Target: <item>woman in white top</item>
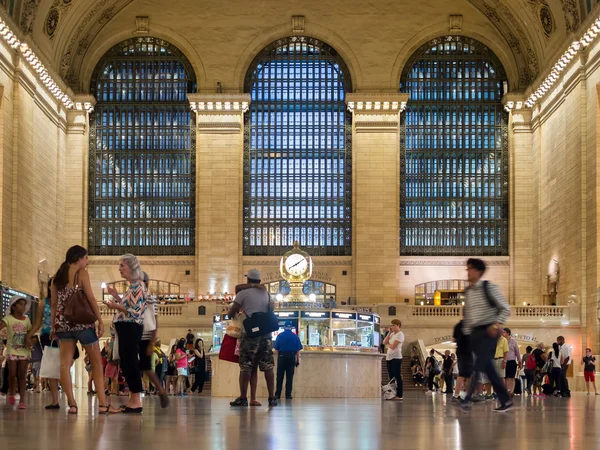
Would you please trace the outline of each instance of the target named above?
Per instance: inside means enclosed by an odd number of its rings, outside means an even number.
[[[403,384],[401,375],[402,353],[402,347],[404,340],[404,334],[400,331],[401,321],[397,319],[391,321],[392,325],[390,331],[383,341],[383,345],[387,345],[387,352],[386,357],[388,373],[390,379],[395,378],[397,385],[396,397],[391,400],[402,400],[403,394]]]
[[[553,395],[558,396],[560,395],[560,381],[561,375],[560,356],[560,352],[559,345],[555,342],[553,345],[553,350],[549,354],[549,360],[551,360],[553,364],[552,368],[549,373],[550,383],[553,387]]]

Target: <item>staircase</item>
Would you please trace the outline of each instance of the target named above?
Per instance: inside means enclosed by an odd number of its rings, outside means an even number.
[[[412,376],[412,372],[410,366],[410,357],[403,356],[403,361],[401,373],[403,382],[403,391],[413,391],[422,390],[421,386],[415,386],[413,382]],[[389,378],[387,368],[387,361],[384,355],[382,358],[382,385],[389,383]]]

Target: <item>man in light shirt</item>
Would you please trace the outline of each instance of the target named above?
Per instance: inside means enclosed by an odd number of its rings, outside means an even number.
[[[565,343],[565,339],[562,335],[557,338],[557,342],[560,348],[560,357],[561,371],[560,386],[560,390],[562,397],[571,397],[569,386],[567,378],[567,371],[569,366],[572,362],[571,348]]]
[[[504,328],[503,335],[508,342],[508,351],[506,356],[505,373],[505,381],[507,389],[512,396],[515,386],[515,379],[519,370],[521,367],[521,358],[519,348],[517,342],[512,337],[512,331],[508,328]]]
[[[403,394],[403,385],[401,373],[402,357],[402,346],[404,342],[404,334],[400,331],[401,325],[401,321],[395,318],[391,323],[390,331],[382,343],[387,346],[387,352],[386,359],[388,370],[389,379],[395,378],[397,383],[397,388],[396,397],[391,400],[402,400]]]

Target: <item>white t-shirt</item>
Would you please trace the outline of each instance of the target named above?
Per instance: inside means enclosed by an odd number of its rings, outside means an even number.
[[[563,365],[563,362],[567,359],[565,358],[569,358],[569,363],[568,361],[569,366],[572,362],[571,348],[565,343],[560,348],[559,354],[560,354],[561,365]]]
[[[561,367],[559,359],[555,356],[554,350],[553,349],[550,353],[550,359],[552,360],[553,364],[553,368],[559,368]],[[561,352],[559,349],[559,356],[561,356]]]
[[[400,330],[398,333],[394,333],[390,332],[390,338],[388,342],[387,354],[386,355],[386,360],[398,359],[402,359],[402,346],[405,338],[403,333]],[[390,346],[396,342],[400,342],[394,350]]]

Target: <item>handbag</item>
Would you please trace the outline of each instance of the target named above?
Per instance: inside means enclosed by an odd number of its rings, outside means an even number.
[[[397,391],[397,382],[395,378],[392,378],[389,382],[389,383],[383,386],[382,387],[382,397],[386,400],[390,400],[396,397]]]
[[[221,348],[219,354],[219,359],[222,360],[237,363],[239,362],[239,356],[235,356],[235,350],[237,341],[238,340],[228,335],[225,335],[222,342]]]
[[[40,378],[56,379],[60,379],[60,348],[56,347],[46,346],[44,350],[40,367]]]
[[[279,324],[278,319],[272,311],[266,312],[256,312],[249,317],[243,322],[246,333],[250,338],[261,336],[279,330]]]
[[[150,304],[146,303],[146,310],[144,316],[143,330],[143,334],[151,333],[151,332],[155,331],[157,327],[155,313],[155,309],[154,304]]]
[[[230,320],[226,328],[225,334],[230,336],[233,338],[237,339],[241,338],[243,327],[244,320],[246,319],[246,315],[244,313],[240,313],[232,320]]]
[[[93,324],[98,320],[93,310],[83,289],[78,285],[79,271],[77,271],[74,280],[74,284],[75,290],[66,301],[66,305],[63,314],[67,322],[71,324],[81,325]]]

